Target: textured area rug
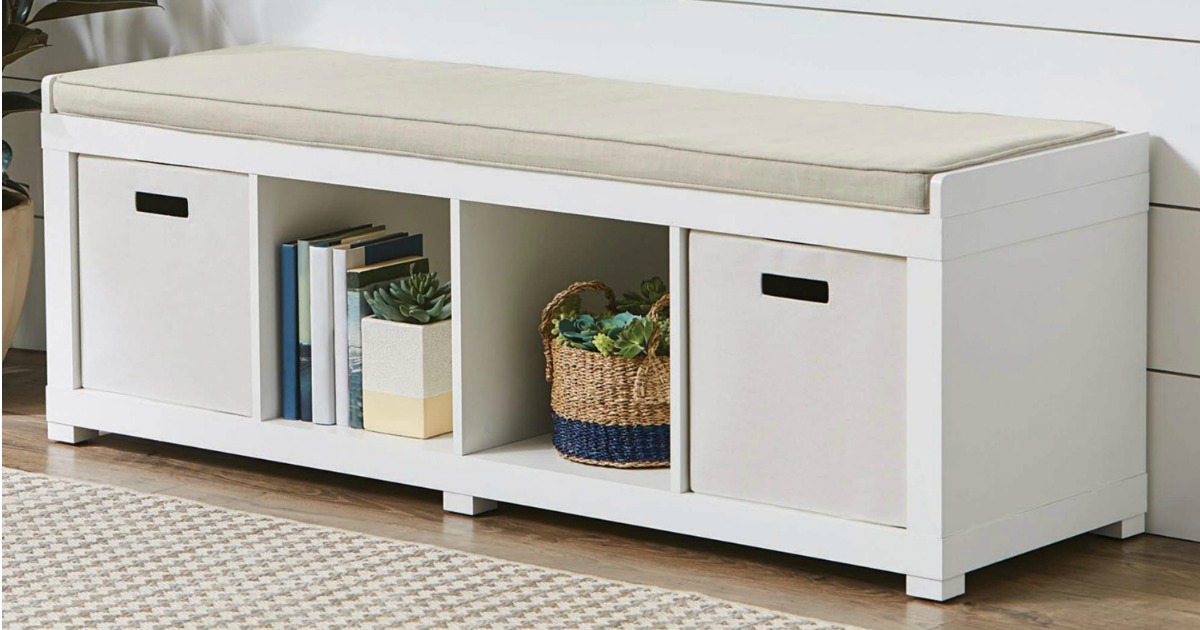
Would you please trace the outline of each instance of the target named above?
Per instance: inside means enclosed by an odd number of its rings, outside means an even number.
[[[831,630],[842,626],[726,602],[697,594],[671,591],[544,569],[460,552],[213,507],[190,501],[3,469],[4,628],[704,628],[795,628]]]

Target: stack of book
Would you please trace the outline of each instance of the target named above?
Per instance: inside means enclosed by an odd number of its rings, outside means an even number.
[[[322,424],[362,428],[361,345],[361,319],[372,314],[365,298],[369,292],[416,272],[429,271],[429,260],[423,256],[423,235],[404,232],[386,233],[386,227],[366,224],[281,244],[281,291],[282,417]]]

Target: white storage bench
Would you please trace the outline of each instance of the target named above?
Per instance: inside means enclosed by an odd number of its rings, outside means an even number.
[[[450,511],[475,514],[509,502],[872,567],[908,575],[908,593],[937,601],[960,595],[970,570],[1091,530],[1123,537],[1141,532],[1145,507],[1147,137],[1097,124],[819,102],[562,75],[259,45],[47,77],[43,120],[49,341],[47,405],[50,438],[75,443],[107,431],[442,490]],[[308,234],[369,221],[424,234],[431,268],[454,280],[454,433],[425,441],[280,419],[278,244]],[[555,456],[537,325],[540,310],[553,294],[575,280],[600,278],[619,287],[656,274],[668,278],[672,296],[671,467],[658,470],[614,470],[571,463]]]

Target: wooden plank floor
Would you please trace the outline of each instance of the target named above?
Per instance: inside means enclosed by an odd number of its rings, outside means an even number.
[[[679,590],[694,591],[729,600],[880,630],[895,628],[968,628],[974,630],[1025,627],[1101,630],[1112,628],[1200,628],[1200,544],[1147,535],[1122,542],[1086,535],[968,574],[967,595],[942,605],[906,598],[903,576],[509,505],[477,519],[443,513],[440,493],[262,461],[112,435],[78,446],[51,444],[44,437],[44,354],[13,350],[3,365],[3,466],[191,499],[219,506],[468,551],[519,562]]]

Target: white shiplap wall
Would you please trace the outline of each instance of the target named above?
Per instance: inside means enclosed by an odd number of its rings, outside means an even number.
[[[10,67],[10,74],[35,78],[44,73],[231,45],[265,41],[378,54],[563,71],[638,80],[825,99],[1104,121],[1153,134],[1152,223],[1171,226],[1172,240],[1155,249],[1153,269],[1151,368],[1183,375],[1169,391],[1200,391],[1200,268],[1194,262],[1200,243],[1180,243],[1179,230],[1195,231],[1200,218],[1200,3],[1183,0],[1014,0],[965,3],[951,0],[773,0],[759,3],[710,0],[394,0],[165,0],[167,11],[139,11],[52,25],[54,49]],[[1200,410],[1167,401],[1156,408],[1196,416],[1151,422],[1170,434],[1151,443],[1200,444]],[[1189,463],[1155,471],[1151,485],[1200,484],[1200,466]],[[40,330],[36,308],[29,308],[17,343],[37,348]],[[1167,525],[1164,533],[1200,539],[1200,524],[1190,531]],[[16,149],[21,157],[37,139],[26,131]],[[33,180],[35,162],[18,162],[18,174]],[[1156,503],[1154,509],[1164,513],[1174,506]]]

